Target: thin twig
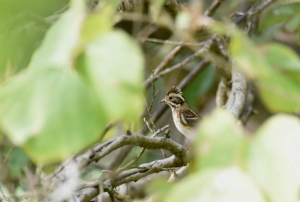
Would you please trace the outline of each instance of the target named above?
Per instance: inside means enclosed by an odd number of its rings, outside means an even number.
[[[0,193],[2,200],[4,200],[10,202],[11,202],[11,200],[5,196],[1,188],[1,185],[0,187]]]
[[[145,117],[144,116],[143,120],[151,133],[154,133],[154,131],[153,131]]]
[[[149,78],[144,82],[144,86],[146,86],[150,83],[153,82],[164,75],[169,73],[175,70],[184,66],[188,63],[193,60],[199,56],[209,48],[212,43],[212,40],[210,39],[206,41],[206,45],[204,46],[200,49],[191,55],[186,58],[181,62],[168,68],[153,76],[152,76]]]
[[[15,147],[16,146],[12,146],[9,151],[7,155],[2,164],[3,165],[5,165],[8,161],[9,157],[10,157],[12,152]]]
[[[104,137],[110,129],[111,129],[118,124],[117,120],[116,122],[111,122],[107,124],[100,135],[99,140],[97,141],[101,142]]]
[[[167,44],[179,46],[198,46],[196,47],[202,46],[206,43],[204,42],[194,43],[179,41],[179,42],[177,41],[165,40],[153,38],[141,38],[142,42],[150,42],[154,43]]]
[[[236,24],[239,24],[245,20],[248,19],[252,18],[253,16],[261,12],[261,11],[272,3],[276,1],[274,0],[266,0],[264,1],[260,4],[257,6],[252,8],[243,15],[240,16],[233,20],[235,21],[232,21]]]
[[[207,16],[212,16],[219,7],[224,0],[215,0],[205,12],[204,15]]]
[[[174,58],[181,48],[181,46],[176,46],[162,61],[155,69],[154,71],[154,75],[158,74],[173,58],[174,60]]]
[[[152,116],[152,112],[151,111],[153,107],[154,101],[159,91],[156,91],[154,82],[151,82],[152,88],[152,97],[150,105],[150,107],[147,107],[148,112],[151,122],[153,131],[155,132],[156,130],[155,123],[154,125],[154,120]]]
[[[129,168],[141,157],[145,150],[145,148],[142,148],[142,149],[138,155],[127,164],[123,167],[117,170],[116,173],[120,173],[123,172],[123,171],[128,169]]]

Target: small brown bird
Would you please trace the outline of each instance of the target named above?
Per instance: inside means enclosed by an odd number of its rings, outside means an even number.
[[[181,89],[180,89],[175,86],[174,86],[169,89],[164,99],[159,102],[164,103],[165,103],[169,105],[170,106],[172,110],[173,120],[177,129],[185,136],[190,139],[192,139],[190,132],[192,128],[196,126],[201,118],[197,113],[193,111],[183,97]]]

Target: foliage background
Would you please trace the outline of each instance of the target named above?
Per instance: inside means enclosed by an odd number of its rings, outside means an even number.
[[[223,2],[213,17],[214,21],[208,21],[201,15],[210,5],[211,1],[181,1],[181,10],[173,14],[165,5],[167,1],[147,1],[147,9],[138,7],[146,2],[132,3],[131,11],[118,1],[55,1],[43,2],[39,1],[1,0],[0,4],[0,83],[0,151],[0,185],[3,192],[2,199],[8,196],[9,200],[39,200],[41,179],[54,170],[56,166],[73,154],[82,152],[98,142],[105,141],[129,131],[139,132],[143,126],[143,117],[149,118],[147,110],[153,97],[152,89],[143,86],[144,81],[175,46],[167,43],[153,43],[142,40],[148,38],[196,43],[205,40],[201,29],[204,23],[208,30],[219,35],[226,35],[230,38],[227,49],[234,64],[246,75],[249,88],[254,98],[251,106],[257,112],[244,123],[239,122],[229,113],[216,107],[216,92],[222,76],[211,63],[183,91],[184,95],[191,107],[204,117],[196,132],[197,138],[193,143],[189,175],[180,182],[170,183],[160,180],[147,187],[140,200],[169,201],[299,201],[300,179],[300,122],[299,118],[300,102],[300,4],[296,2],[279,1],[272,4],[252,19],[252,32],[248,37],[245,33],[246,24],[240,29],[232,25],[229,15],[243,8],[246,2],[237,0]],[[168,88],[179,83],[200,61],[209,57],[210,51],[155,81],[155,88],[159,90],[153,104],[153,110],[160,107],[159,100],[163,98]],[[120,153],[114,152],[98,163],[92,164],[78,176],[74,176],[78,182],[87,182],[97,179],[103,175],[102,170],[108,168]],[[156,129],[170,123],[170,138],[181,144],[186,144],[186,139],[175,129],[171,115],[171,110],[167,110],[156,124]],[[184,46],[172,61],[168,62],[168,68],[182,61],[198,49],[193,46]],[[146,150],[136,165],[163,158],[160,150]],[[134,148],[124,161],[123,166],[140,152],[141,148]],[[101,140],[101,133],[107,125],[119,121]],[[119,196],[125,200],[131,200],[120,189]],[[262,1],[248,1],[257,5]]]

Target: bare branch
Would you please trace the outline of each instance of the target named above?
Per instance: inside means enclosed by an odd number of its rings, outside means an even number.
[[[181,41],[177,42],[179,41],[164,40],[152,38],[141,38],[142,42],[149,42],[163,44],[169,44],[179,46],[201,46],[205,45],[205,42],[193,43],[185,42]]]
[[[228,81],[224,78],[223,77],[219,83],[218,88],[216,95],[216,102],[217,106],[222,107],[225,105],[228,98],[228,94],[230,91],[230,86],[228,85]]]
[[[266,0],[264,1],[260,4],[258,6],[254,7],[245,13],[245,14],[238,17],[233,21],[235,24],[239,24],[244,21],[251,18],[262,11],[264,9],[272,3],[276,1],[274,0]]]
[[[118,122],[111,122],[107,124],[100,135],[99,139],[99,143],[101,141],[109,130],[118,124]]]
[[[168,178],[168,182],[174,182],[179,180],[183,178],[187,175],[189,167],[189,165],[185,166],[184,166],[177,170],[178,171],[173,172],[169,179]]]
[[[212,39],[208,39],[210,40],[207,40],[205,45],[200,49],[193,54],[188,57],[181,62],[168,68],[153,76],[152,76],[149,78],[144,82],[144,86],[146,86],[150,83],[156,80],[164,75],[169,73],[175,70],[184,66],[188,63],[193,60],[199,56],[204,52],[208,50],[212,43]]]
[[[5,196],[1,188],[1,185],[0,188],[0,195],[2,200],[6,201],[11,202],[11,200]]]
[[[241,115],[241,120],[244,125],[246,125],[247,122],[251,115],[255,114],[256,113],[258,112],[254,109],[253,109],[252,105],[254,101],[255,95],[254,97],[254,92],[253,85],[250,83],[248,83],[247,88],[247,94],[245,106],[243,110],[242,117]]]
[[[232,71],[232,88],[228,99],[226,105],[226,109],[230,112],[234,114],[237,118],[239,118],[243,110],[245,103],[246,99],[247,87],[247,83],[245,78],[241,71],[237,69],[237,68],[233,66]]]
[[[125,166],[121,168],[116,171],[117,173],[121,173],[123,171],[128,169],[141,157],[145,150],[145,148],[142,148],[142,149],[139,154],[126,165]]]
[[[93,155],[89,160],[88,164],[94,161],[98,161],[105,156],[111,152],[125,145],[133,145],[147,148],[148,149],[163,149],[167,150],[179,158],[179,159],[186,160],[187,156],[185,150],[183,146],[177,143],[170,139],[166,138],[154,137],[154,138],[141,135],[142,134],[135,133],[131,133],[131,135],[122,135],[116,138],[111,144],[103,146],[102,148],[98,150],[98,152]]]
[[[206,16],[210,16],[214,14],[215,12],[224,1],[225,0],[215,0],[211,5],[205,12],[204,15]]]
[[[5,165],[7,163],[10,156],[12,152],[15,147],[14,145],[12,146],[11,147],[5,159],[3,160],[2,165]]]
[[[174,58],[181,48],[181,46],[176,46],[162,61],[156,68],[154,71],[154,75],[158,74],[173,58],[174,60]]]

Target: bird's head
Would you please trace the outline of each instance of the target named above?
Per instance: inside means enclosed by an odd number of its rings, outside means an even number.
[[[173,108],[177,108],[181,106],[185,103],[185,100],[182,94],[182,93],[181,89],[180,89],[175,86],[174,86],[170,88],[165,97],[165,98],[160,101],[160,103],[165,103],[169,105],[169,106]]]

